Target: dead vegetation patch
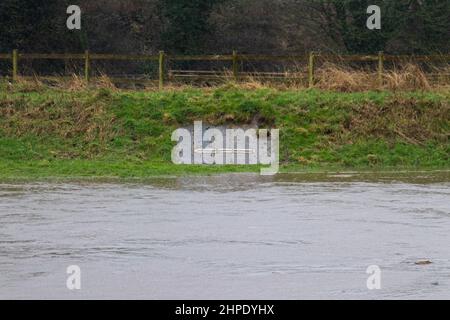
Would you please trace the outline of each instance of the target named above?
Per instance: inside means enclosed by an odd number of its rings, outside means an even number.
[[[414,64],[408,63],[401,70],[397,71],[387,71],[383,76],[384,83],[385,88],[393,91],[404,90],[431,90],[432,86],[425,73],[420,67]]]
[[[325,62],[317,67],[314,74],[314,87],[318,89],[341,92],[358,92],[374,90],[403,91],[415,91],[448,90],[450,85],[450,65],[445,63],[437,65],[419,64],[411,62],[404,62],[394,65],[385,66],[382,76],[382,85],[375,66],[353,67],[335,62]],[[274,88],[282,90],[309,89],[308,72],[303,66],[296,66],[279,72],[274,73],[280,75],[266,78],[264,74],[256,72],[252,73],[243,73],[235,80],[231,71],[224,71],[220,73],[215,81],[197,81],[189,82],[165,81],[164,91],[176,91],[194,87],[209,89],[225,86],[233,86],[240,89],[253,90],[264,88]],[[129,90],[160,91],[156,81],[138,86],[139,80],[135,84],[130,78],[127,87],[104,74],[91,78],[88,85],[84,77],[73,73],[69,78],[53,77],[51,80],[37,77],[19,78],[15,84],[10,83],[6,85],[7,91],[18,92],[27,92],[42,91],[49,87],[75,92],[88,89]]]
[[[73,144],[79,144],[83,147],[90,148],[90,144],[95,144],[95,148],[91,148],[93,153],[98,153],[105,149],[107,144],[115,136],[113,128],[114,118],[106,109],[106,101],[93,97],[87,100],[78,100],[74,97],[58,99],[54,98],[49,98],[40,103],[33,102],[23,97],[12,98],[0,100],[0,129],[4,135],[11,137],[35,136],[42,139],[51,138],[59,138],[65,141],[72,141]]]
[[[418,101],[414,98],[395,97],[385,102],[383,105],[368,102],[361,105],[354,106],[349,120],[346,125],[345,130],[351,134],[366,137],[387,138],[392,141],[399,139],[411,144],[418,145],[423,145],[428,141],[432,140],[447,143],[449,142],[450,132],[446,131],[450,121],[450,101],[431,102]]]
[[[364,71],[360,71],[349,69],[332,64],[325,63],[324,66],[317,71],[317,80],[316,87],[321,89],[334,91],[345,92],[365,91],[376,88],[376,75]]]

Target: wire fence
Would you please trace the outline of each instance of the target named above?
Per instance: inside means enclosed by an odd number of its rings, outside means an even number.
[[[310,87],[314,86],[318,79],[317,69],[329,63],[350,67],[359,70],[364,70],[372,74],[379,86],[383,86],[384,77],[386,70],[391,70],[404,63],[413,63],[419,65],[430,80],[446,84],[450,83],[450,73],[449,69],[450,55],[423,55],[419,56],[405,55],[385,55],[382,51],[377,55],[332,55],[313,52],[301,55],[251,55],[239,54],[235,51],[229,55],[169,55],[161,51],[158,55],[104,54],[97,54],[87,51],[77,54],[49,54],[23,53],[15,50],[10,53],[0,53],[0,75],[9,79],[13,83],[20,78],[32,78],[55,79],[67,78],[75,74],[80,76],[88,83],[96,78],[104,75],[109,77],[113,82],[147,82],[163,88],[166,83],[177,82],[217,82],[227,80],[238,81],[248,79],[254,79],[266,81],[296,81],[301,82]]]

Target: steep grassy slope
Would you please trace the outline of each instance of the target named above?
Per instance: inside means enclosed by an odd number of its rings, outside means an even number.
[[[100,176],[143,177],[148,175],[193,172],[205,173],[227,171],[257,171],[256,167],[176,166],[171,164],[170,156],[173,145],[170,139],[173,130],[200,120],[213,125],[257,124],[265,128],[280,128],[280,158],[285,170],[330,170],[353,169],[365,170],[392,169],[450,169],[450,92],[400,93],[375,92],[359,93],[340,93],[317,91],[279,91],[272,89],[245,90],[232,86],[225,86],[220,88],[172,90],[160,92],[120,92],[103,89],[72,92],[54,89],[43,89],[38,91],[4,90],[0,94],[0,177],[7,178],[15,177],[36,178],[54,176]]]

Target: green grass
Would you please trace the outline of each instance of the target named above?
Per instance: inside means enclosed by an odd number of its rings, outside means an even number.
[[[190,125],[196,120],[215,125],[258,123],[261,128],[280,128],[280,157],[283,171],[397,170],[450,169],[450,145],[448,140],[450,129],[450,92],[420,92],[400,93],[378,92],[354,93],[325,92],[316,90],[298,91],[267,89],[246,90],[229,85],[213,89],[198,89],[170,90],[159,92],[116,92],[104,89],[75,92],[53,89],[2,91],[0,95],[0,179],[19,178],[39,179],[50,177],[82,178],[87,177],[143,177],[160,175],[207,174],[223,172],[258,172],[259,166],[179,166],[171,164],[170,157],[173,144],[170,139],[173,129]]]

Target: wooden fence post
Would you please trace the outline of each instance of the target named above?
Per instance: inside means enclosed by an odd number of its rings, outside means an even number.
[[[309,84],[309,88],[312,88],[314,85],[314,68],[315,70],[314,63],[315,57],[314,52],[310,52],[309,57],[309,62],[308,67],[309,75],[308,79]]]
[[[89,83],[90,79],[90,59],[89,50],[85,50],[85,80],[87,84]]]
[[[14,49],[12,53],[12,81],[15,82],[18,80],[18,50]]]
[[[383,82],[384,64],[384,54],[381,50],[378,55],[378,83],[380,90],[383,86]]]
[[[160,51],[159,54],[159,88],[160,90],[163,89],[164,85],[164,65],[165,55],[164,51]]]
[[[232,59],[233,67],[232,65],[233,77],[234,81],[238,81],[238,72],[239,74],[238,67],[238,57],[237,52],[235,49],[233,52]]]

